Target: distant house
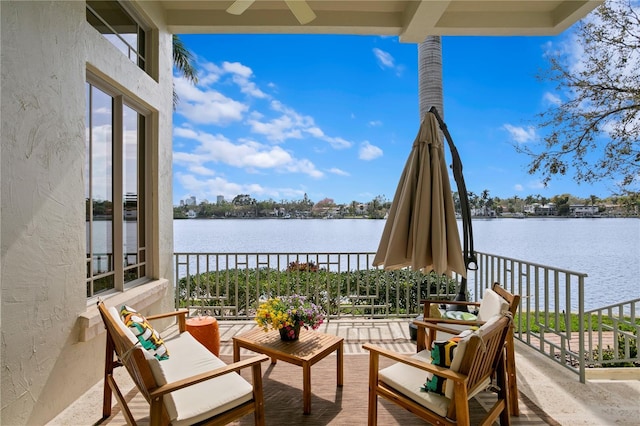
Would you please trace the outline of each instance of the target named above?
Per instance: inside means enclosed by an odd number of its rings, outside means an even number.
[[[550,203],[543,205],[539,203],[535,203],[524,206],[524,213],[529,215],[540,216],[553,216],[557,215],[557,208],[554,203]]]
[[[192,219],[197,217],[197,213],[194,210],[190,209],[187,213],[187,218]]]
[[[355,214],[362,215],[362,214],[366,214],[368,209],[368,203],[360,203],[355,206]]]
[[[485,206],[484,206],[480,208],[472,208],[471,211],[471,216],[478,217],[495,217],[497,216],[496,211]]]
[[[570,205],[570,215],[576,217],[592,217],[599,214],[599,206],[590,205],[592,206],[584,205]]]

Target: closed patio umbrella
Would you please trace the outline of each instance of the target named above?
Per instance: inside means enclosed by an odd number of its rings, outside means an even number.
[[[463,230],[465,234],[465,251],[463,255],[448,175],[448,171],[444,158],[444,147],[440,132],[440,127],[449,139],[448,130],[433,107],[424,117],[398,185],[373,264],[389,270],[407,267],[427,273],[431,271],[450,276],[453,271],[463,277],[463,282],[459,291],[463,297],[466,292],[466,275],[470,262],[476,262],[470,238],[471,231],[466,190],[461,172],[462,169],[457,151],[448,138],[453,158],[454,173],[463,209]]]

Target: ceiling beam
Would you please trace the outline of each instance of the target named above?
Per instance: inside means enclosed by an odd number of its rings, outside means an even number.
[[[451,1],[428,1],[422,0],[409,2],[404,13],[403,28],[399,35],[401,42],[405,42],[416,43],[424,41],[425,37],[429,35],[436,35],[431,33],[448,7]]]

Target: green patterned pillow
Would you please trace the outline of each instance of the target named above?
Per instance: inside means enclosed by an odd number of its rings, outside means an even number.
[[[434,341],[431,351],[432,364],[445,368],[449,368],[454,357],[455,351],[458,345],[458,341],[462,339],[458,336],[457,336],[443,342]],[[446,378],[430,373],[428,373],[427,379],[421,390],[428,392],[434,392],[441,395],[445,395]]]
[[[120,314],[123,322],[133,333],[138,339],[142,347],[148,351],[159,360],[165,360],[169,358],[169,354],[163,340],[160,335],[149,323],[144,316],[139,313],[129,306],[123,305],[120,310]]]
[[[455,356],[464,356],[464,351],[467,346],[463,346],[460,353],[457,351],[459,342],[474,332],[472,329],[462,331],[462,332],[446,341],[434,341],[431,351],[432,364],[445,368],[450,368]],[[434,392],[445,396],[447,378],[430,373],[428,373],[426,382],[420,390],[427,392]]]

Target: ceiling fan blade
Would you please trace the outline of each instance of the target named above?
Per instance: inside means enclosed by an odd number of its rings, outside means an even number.
[[[312,21],[316,18],[316,15],[310,7],[305,0],[285,0],[285,2],[291,11],[297,19],[302,25],[306,24]]]
[[[240,15],[244,12],[253,4],[255,0],[235,0],[226,10],[226,12],[236,15]]]

